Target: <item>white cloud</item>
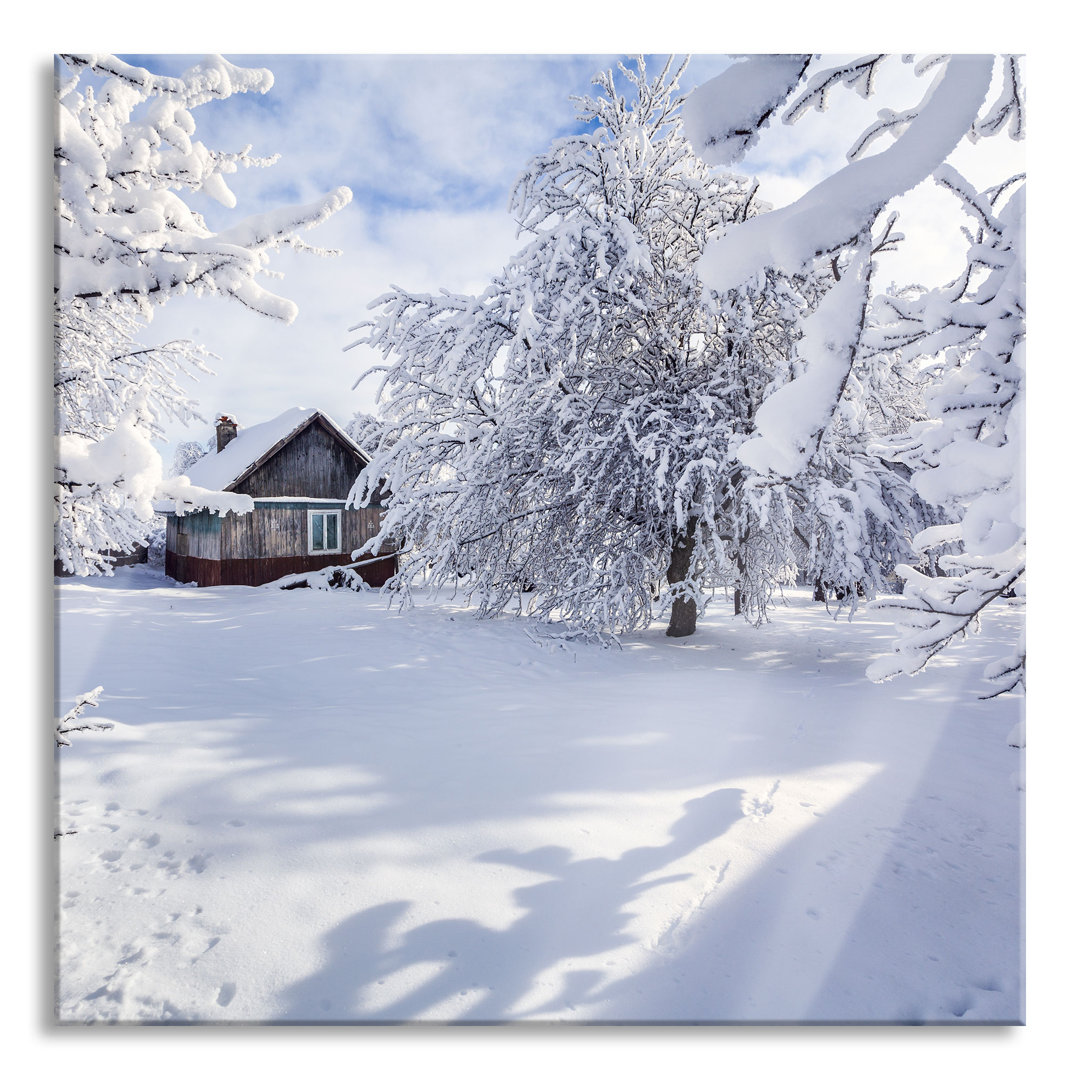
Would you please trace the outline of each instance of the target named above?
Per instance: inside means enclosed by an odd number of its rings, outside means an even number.
[[[318,230],[318,243],[342,249],[341,257],[325,259],[287,252],[275,259],[275,267],[285,275],[274,286],[298,304],[300,312],[294,323],[287,326],[257,317],[241,307],[216,298],[184,297],[160,309],[145,336],[146,341],[185,336],[207,347],[221,358],[211,364],[217,374],[204,378],[195,393],[208,420],[221,410],[237,414],[242,423],[257,423],[295,405],[317,406],[344,423],[358,410],[371,411],[376,384],[369,379],[354,391],[351,387],[362,372],[382,358],[364,346],[343,350],[359,336],[347,330],[370,316],[368,305],[395,284],[417,291],[478,291],[519,246],[511,217],[502,209],[455,213],[442,210],[394,211],[376,216],[354,203]],[[169,443],[202,436],[200,431],[176,426],[166,432]]]

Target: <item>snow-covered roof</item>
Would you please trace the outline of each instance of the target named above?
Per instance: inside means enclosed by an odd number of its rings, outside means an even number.
[[[285,442],[317,414],[349,446],[366,462],[367,457],[357,444],[329,417],[316,408],[293,407],[271,420],[246,428],[239,428],[237,436],[218,453],[211,452],[192,465],[185,474],[194,486],[221,492],[242,478],[246,472],[276,446]]]

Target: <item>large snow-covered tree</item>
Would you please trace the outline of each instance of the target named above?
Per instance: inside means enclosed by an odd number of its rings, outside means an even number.
[[[513,192],[510,210],[531,240],[479,296],[387,294],[363,339],[394,361],[384,370],[381,447],[354,494],[384,478],[393,495],[383,528],[413,554],[398,582],[461,580],[484,613],[519,604],[542,616],[564,616],[602,631],[640,626],[652,617],[655,595],[662,587],[677,633],[688,633],[701,598],[701,565],[716,570],[728,563],[718,523],[734,433],[729,419],[738,386],[736,346],[755,337],[759,367],[776,360],[749,317],[732,333],[704,300],[694,266],[712,230],[749,212],[753,191],[742,179],[714,177],[695,157],[677,127],[677,77],[668,69],[651,79],[641,66],[623,71],[633,90],[630,101],[618,94],[612,73],[598,77],[599,94],[577,101],[587,132],[558,140],[528,166]],[[790,323],[799,298],[774,279],[760,291],[757,326]]]
[[[354,496],[361,500],[383,482],[393,494],[382,532],[406,545],[399,584],[460,579],[483,613],[518,608],[608,631],[636,628],[668,610],[673,637],[693,633],[700,608],[719,585],[734,589],[736,608],[760,619],[774,589],[807,565],[850,594],[879,585],[880,542],[867,522],[879,516],[894,555],[923,524],[888,516],[885,504],[904,478],[839,429],[829,440],[831,458],[796,492],[759,478],[740,456],[768,402],[807,367],[797,331],[812,308],[860,320],[871,249],[889,242],[887,231],[865,239],[862,270],[835,276],[834,267],[793,275],[769,268],[717,296],[704,289],[697,267],[708,242],[724,227],[752,218],[757,209],[751,182],[712,171],[695,156],[679,127],[678,73],[649,78],[640,60],[636,69],[622,69],[632,94],[622,97],[611,72],[596,78],[601,92],[578,103],[587,132],[558,140],[531,163],[512,194],[511,209],[530,241],[479,296],[413,294],[399,288],[375,302],[379,316],[357,328],[385,355],[379,447]],[[848,515],[841,524],[822,491],[850,493]],[[845,558],[822,556],[823,537],[830,553],[843,535]]]
[[[231,209],[236,201],[225,179],[240,167],[271,165],[274,159],[214,150],[195,139],[194,108],[242,92],[266,93],[274,83],[269,70],[240,68],[219,57],[208,58],[177,77],[159,76],[109,55],[65,54],[57,58],[55,169],[54,395],[57,454],[55,557],[70,573],[109,573],[108,549],[128,550],[145,536],[151,498],[175,494],[161,488],[161,460],[151,441],[166,418],[187,420],[197,413],[182,385],[206,366],[203,353],[187,341],[147,347],[136,341],[158,305],[186,292],[227,297],[262,315],[288,323],[296,316],[296,305],[262,285],[271,253],[284,247],[312,250],[299,235],[345,206],[352,194],[341,187],[314,203],[260,214],[214,232],[191,204],[196,193]],[[239,508],[235,500],[212,500],[207,492],[199,497],[220,509]],[[193,492],[176,493],[181,505]]]
[[[847,163],[789,206],[731,226],[712,240],[700,266],[703,279],[718,291],[733,288],[767,270],[797,275],[828,261],[838,270],[835,312],[825,302],[806,315],[801,344],[806,369],[767,402],[758,415],[755,436],[741,449],[741,458],[764,482],[794,483],[814,470],[859,356],[900,354],[936,365],[940,378],[926,400],[927,413],[903,438],[880,441],[876,452],[911,470],[918,493],[946,517],[915,538],[922,549],[958,543],[961,550],[935,560],[942,577],[901,566],[905,595],[880,601],[902,611],[902,630],[893,655],[870,668],[875,679],[917,670],[950,641],[974,627],[988,603],[1023,596],[1024,185],[1022,176],[1004,177],[989,190],[979,192],[946,161],[964,138],[976,141],[1005,132],[1014,140],[1023,138],[1025,107],[1021,63],[1015,56],[903,56],[915,80],[927,80],[922,99],[910,107],[881,109],[872,125],[854,138]],[[810,55],[744,58],[692,95],[687,106],[687,128],[697,151],[714,164],[730,165],[743,157],[774,118],[793,124],[811,107],[824,109],[834,88],[847,87],[869,97],[887,57],[875,53],[837,66]],[[942,287],[896,295],[883,306],[883,325],[867,328],[871,267],[869,237],[890,202],[930,176],[956,194],[975,222],[962,275]],[[1023,646],[991,671],[1007,690],[1023,684]],[[867,153],[882,138],[892,138],[884,151]]]

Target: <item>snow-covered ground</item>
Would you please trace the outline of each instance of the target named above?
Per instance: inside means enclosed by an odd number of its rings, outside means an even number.
[[[59,711],[99,683],[105,688],[92,720],[113,722],[109,732],[76,734],[59,755],[58,1017],[63,1021],[563,1021],[1012,1023],[1023,1021],[1023,757],[1007,743],[1023,711],[1016,697],[980,702],[982,666],[1018,628],[1015,615],[1001,611],[919,677],[874,686],[863,671],[892,637],[889,621],[869,612],[835,622],[801,590],[760,629],[716,606],[691,639],[666,639],[661,623],[611,649],[530,640],[519,620],[477,621],[453,599],[430,600],[402,613],[377,594],[174,586],[150,569],[133,567],[111,579],[57,584]]]

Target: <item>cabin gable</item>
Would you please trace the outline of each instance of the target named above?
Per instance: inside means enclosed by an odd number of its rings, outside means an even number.
[[[230,486],[230,490],[257,498],[301,497],[344,500],[367,461],[339,437],[335,431],[317,414],[298,433],[265,455]]]

